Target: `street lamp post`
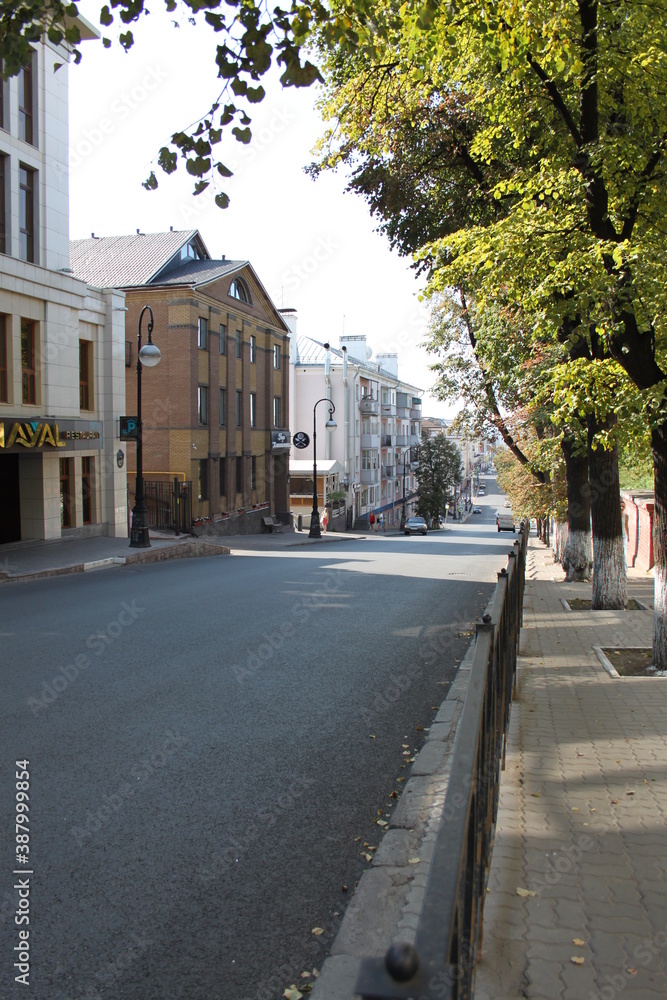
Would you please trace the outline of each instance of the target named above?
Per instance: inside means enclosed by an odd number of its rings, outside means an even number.
[[[326,402],[329,407],[329,418],[326,422],[325,427],[328,431],[332,431],[338,426],[333,419],[335,407],[332,401],[326,397],[324,397],[316,401],[313,408],[313,504],[309,534],[309,538],[321,538],[321,529],[319,517],[317,486],[316,443],[316,409],[320,402]]]
[[[148,548],[150,544],[144,489],[143,474],[143,435],[141,401],[142,366],[153,367],[157,365],[161,359],[161,351],[152,343],[153,315],[150,306],[145,305],[140,314],[138,328],[137,387],[137,420],[135,505],[132,514],[132,525],[130,539],[130,547]],[[147,328],[148,336],[148,342],[143,348],[141,344],[141,330],[143,315],[147,310],[150,316]]]

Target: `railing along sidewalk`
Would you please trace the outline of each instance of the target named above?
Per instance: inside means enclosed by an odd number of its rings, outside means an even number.
[[[491,610],[476,627],[475,645],[469,684],[461,716],[443,809],[443,816],[434,849],[414,943],[394,943],[384,957],[363,959],[354,991],[367,1000],[468,1000],[474,996],[475,967],[482,940],[482,918],[498,808],[500,771],[504,764],[506,735],[516,674],[516,661],[522,617],[528,530],[521,530],[508,559],[508,566],[499,573]]]

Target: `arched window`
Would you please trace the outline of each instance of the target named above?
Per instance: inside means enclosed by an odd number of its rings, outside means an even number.
[[[250,304],[253,302],[252,301],[248,287],[243,280],[239,278],[235,278],[231,283],[229,289],[229,295],[234,298],[242,302]]]

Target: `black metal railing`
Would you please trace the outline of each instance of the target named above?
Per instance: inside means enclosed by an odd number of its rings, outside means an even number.
[[[516,663],[522,615],[528,530],[521,531],[508,558],[508,566],[499,573],[490,613],[477,624],[470,678],[459,726],[443,808],[443,816],[434,849],[414,944],[394,943],[383,958],[363,959],[354,991],[367,1000],[470,1000],[474,995],[475,968],[482,936],[483,906],[489,872],[499,797],[500,771],[504,763],[506,735],[516,674]]]
[[[171,530],[177,534],[191,532],[193,525],[193,512],[192,483],[175,481],[169,482],[144,480],[144,488],[148,526],[157,530]],[[128,506],[131,511],[135,504],[134,484],[128,484]]]

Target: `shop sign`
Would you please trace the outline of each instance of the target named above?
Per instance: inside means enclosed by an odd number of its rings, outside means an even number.
[[[71,420],[57,421],[33,420],[31,422],[11,419],[0,420],[0,450],[19,452],[23,449],[36,450],[53,448],[57,449],[74,450],[100,448],[102,437],[102,424],[98,422],[91,422]]]
[[[291,436],[289,430],[275,430],[271,432],[271,448],[272,452],[281,451],[288,451],[291,446]]]

